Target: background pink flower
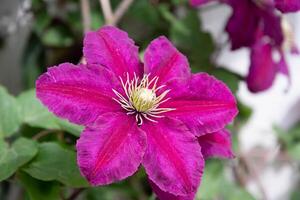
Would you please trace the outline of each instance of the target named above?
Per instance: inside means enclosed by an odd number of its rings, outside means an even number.
[[[267,0],[258,1],[252,0],[228,0],[224,1],[219,1],[229,5],[232,9],[232,14],[228,21],[225,29],[229,36],[232,50],[235,50],[244,47],[248,47],[251,51],[249,73],[245,79],[249,90],[254,93],[263,91],[271,87],[278,72],[288,76],[289,72],[285,57],[283,50],[285,44],[285,40],[290,40],[289,38],[285,38],[283,21],[282,16],[275,10],[278,9],[282,12],[294,12],[300,9],[300,2],[292,0],[287,1],[277,0],[279,1]],[[190,5],[197,6],[207,3],[208,1],[191,0]],[[279,56],[279,61],[273,60],[272,52],[277,52]],[[297,47],[292,43],[289,48],[291,52],[297,52]]]

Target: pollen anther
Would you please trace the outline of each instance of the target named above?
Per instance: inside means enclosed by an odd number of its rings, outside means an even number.
[[[134,73],[134,77],[131,81],[127,72],[127,77],[125,83],[121,77],[119,77],[125,94],[125,97],[117,91],[113,89],[113,91],[118,98],[119,99],[113,98],[116,102],[120,104],[122,108],[126,110],[128,115],[134,115],[138,125],[142,125],[144,120],[145,119],[154,122],[158,122],[154,119],[164,117],[164,116],[160,114],[170,111],[175,110],[174,108],[161,108],[160,105],[165,102],[171,98],[165,98],[167,94],[168,94],[170,90],[166,90],[158,96],[156,94],[158,90],[159,90],[166,86],[164,85],[157,87],[158,77],[155,77],[150,80],[149,78],[150,74],[144,75],[141,81]]]

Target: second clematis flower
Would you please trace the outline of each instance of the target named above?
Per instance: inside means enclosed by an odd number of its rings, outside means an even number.
[[[277,9],[284,13],[287,12],[294,12],[300,10],[300,0],[234,0],[218,0],[221,2],[228,4],[232,9],[232,14],[227,23],[226,28],[231,43],[232,51],[244,47],[248,47],[251,51],[249,72],[246,78],[247,85],[249,90],[254,93],[261,92],[271,87],[277,74],[281,73],[289,77],[289,72],[284,53],[287,50],[295,54],[299,53],[294,41],[292,31],[286,20],[276,9]],[[190,0],[190,4],[194,6],[201,5],[214,0]],[[278,56],[278,60],[274,59],[276,52]]]
[[[140,166],[144,167],[150,182],[159,199],[163,200],[168,198],[193,199],[199,185],[204,167],[204,159],[213,156],[225,158],[232,158],[230,134],[224,128],[237,114],[236,100],[225,84],[204,73],[192,74],[186,57],[177,50],[166,37],[160,37],[151,42],[145,52],[144,65],[139,61],[138,49],[125,32],[113,27],[105,26],[97,31],[88,33],[85,37],[83,50],[87,63],[76,65],[65,63],[51,68],[37,80],[36,85],[37,97],[54,113],[58,116],[86,127],[77,142],[77,158],[79,167],[82,174],[94,186],[104,185],[119,181],[134,174]]]
[[[279,10],[284,13],[299,11],[300,9],[300,1],[298,0],[249,0],[257,3],[261,5],[266,4],[266,3],[270,5],[271,5]],[[217,0],[189,0],[190,4],[193,6],[200,6],[209,2],[215,1]],[[218,0],[218,1],[227,3],[233,0]],[[245,1],[241,0],[239,0],[240,2],[245,3]]]

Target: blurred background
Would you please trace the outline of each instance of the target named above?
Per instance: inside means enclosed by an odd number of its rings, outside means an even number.
[[[236,158],[232,160],[207,159],[204,177],[197,196],[198,200],[300,200],[300,56],[288,54],[286,58],[290,69],[290,84],[287,77],[278,74],[271,88],[259,93],[250,93],[243,78],[248,74],[250,62],[250,50],[247,48],[231,51],[227,33],[223,30],[232,12],[231,7],[214,2],[199,8],[192,8],[186,0],[132,0],[126,1],[110,0],[111,6],[118,15],[112,23],[105,20],[99,0],[1,0],[0,13],[0,163],[0,199],[7,200],[29,199],[34,200],[79,199],[98,200],[154,200],[155,196],[148,185],[145,173],[141,170],[128,180],[105,187],[89,188],[78,172],[76,165],[74,144],[82,128],[53,117],[35,98],[34,87],[36,78],[49,67],[64,62],[79,63],[82,58],[82,42],[85,31],[97,29],[106,23],[111,23],[127,31],[130,37],[134,39],[140,48],[141,55],[151,40],[160,35],[165,35],[172,40],[178,49],[188,57],[193,72],[205,71],[224,81],[231,88],[238,100],[240,113],[234,123],[230,126]],[[296,45],[300,47],[300,13],[292,13],[284,16],[293,29]],[[17,146],[18,142],[24,145]]]

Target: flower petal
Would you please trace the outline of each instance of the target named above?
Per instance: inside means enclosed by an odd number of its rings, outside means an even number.
[[[48,109],[60,117],[65,118],[77,124],[85,125],[93,123],[99,115],[103,113],[121,109],[119,105],[112,100],[113,95],[112,88],[118,89],[118,81],[113,74],[104,68],[91,65],[87,66],[83,65],[76,66],[70,63],[65,63],[57,66],[49,68],[47,72],[40,76],[36,83],[37,96]]]
[[[281,46],[284,40],[281,23],[281,17],[277,15],[273,9],[267,9],[269,10],[264,10],[264,12],[261,12],[262,20],[263,18],[264,28],[264,34],[268,35],[274,42],[277,46]]]
[[[123,113],[109,113],[100,117],[94,126],[86,128],[77,142],[76,149],[77,147],[77,161],[82,174],[93,185],[102,185],[109,184],[113,182],[119,181],[133,174],[138,168],[142,160],[146,147],[146,137],[144,132],[138,128],[134,119]]]
[[[159,77],[158,85],[165,83],[173,79],[180,78],[188,78],[191,74],[188,62],[186,57],[178,51],[166,37],[161,36],[151,42],[147,48],[145,52],[145,73],[147,74],[151,73],[151,77],[155,77],[155,76]]]
[[[278,63],[277,63],[279,71],[283,74],[285,75],[290,79],[289,69],[288,68],[287,62],[285,58],[285,56],[283,52],[284,51],[280,51],[280,59]]]
[[[138,48],[134,45],[134,41],[129,38],[126,32],[114,27],[110,26],[105,26],[96,31],[90,32],[86,34],[84,41],[84,46],[83,50],[87,63],[99,64],[104,66],[112,71],[118,76],[125,78],[127,73],[133,77],[134,72],[139,76],[143,74],[142,68],[139,62],[138,52]]]
[[[156,124],[147,122],[143,124],[142,129],[146,132],[148,145],[142,164],[143,164],[150,179],[164,191],[168,192],[175,195],[180,195],[184,196],[193,194],[197,191],[203,171],[204,165],[204,161],[202,156],[200,147],[196,139],[182,123],[177,120],[166,118],[162,118]]]
[[[275,78],[277,71],[278,73],[278,68],[274,62],[273,63],[272,54],[272,48],[271,44],[265,42],[261,40],[262,41],[259,41],[252,47],[250,59],[251,59],[251,64],[249,70],[249,72],[247,78],[247,83],[248,89],[252,92],[259,92],[267,89],[271,87]]]
[[[230,40],[231,40],[232,48],[233,50],[246,46],[251,46],[255,41],[255,34],[258,26],[260,22],[260,11],[255,5],[253,2],[246,0],[248,1],[235,0],[231,0],[229,1],[228,1],[231,6],[233,10],[232,16],[230,17],[226,27],[226,31],[228,32]]]
[[[194,194],[187,196],[176,196],[162,190],[156,185],[153,181],[149,180],[150,185],[156,195],[159,200],[194,200],[194,198],[195,194]]]
[[[234,158],[234,155],[232,149],[230,132],[228,130],[224,129],[217,132],[212,133],[201,136],[198,139],[199,145],[200,143],[202,153],[205,159],[212,157],[229,158]]]
[[[168,85],[171,89],[169,95],[171,99],[162,105],[162,107],[175,108],[175,110],[165,113],[165,115],[181,120],[197,137],[207,133],[211,133],[222,129],[235,118],[238,112],[235,99],[229,88],[224,83],[205,73],[199,73],[192,76],[192,78],[188,81],[183,81],[180,83],[174,82],[174,85]]]
[[[285,13],[288,12],[295,12],[299,10],[300,10],[300,1],[298,0],[275,0],[275,2],[276,8]]]

